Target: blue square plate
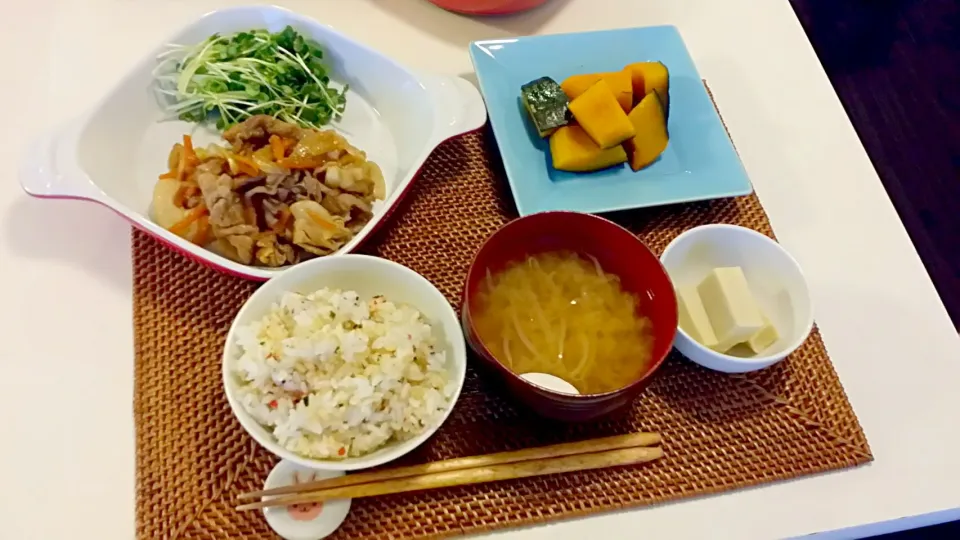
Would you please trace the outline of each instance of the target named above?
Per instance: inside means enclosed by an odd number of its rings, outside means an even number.
[[[676,28],[671,25],[570,34],[552,35],[472,42],[470,52],[519,214],[525,215],[548,210],[566,210],[594,213],[743,195],[752,193],[752,186]],[[668,129],[670,140],[667,149],[654,164],[635,173],[626,165],[590,173],[570,173],[552,168],[547,139],[541,139],[536,133],[519,99],[521,85],[543,76],[548,76],[559,82],[574,74],[622,70],[627,64],[643,61],[662,61],[670,72]]]

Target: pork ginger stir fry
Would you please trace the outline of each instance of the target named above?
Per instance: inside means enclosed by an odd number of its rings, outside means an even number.
[[[174,146],[168,157],[169,171],[160,176],[153,193],[153,220],[172,232],[240,263],[274,267],[292,264],[311,257],[331,254],[344,245],[370,221],[375,201],[385,198],[385,182],[380,168],[333,130],[304,129],[268,116],[254,116],[227,130],[223,136],[231,146],[210,145],[206,148],[193,148],[190,135]]]

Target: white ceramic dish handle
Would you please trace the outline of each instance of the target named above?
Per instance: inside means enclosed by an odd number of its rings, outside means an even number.
[[[437,105],[438,116],[435,132],[440,142],[455,136],[478,129],[485,124],[487,117],[486,107],[480,93],[476,87],[468,81],[458,76],[446,75],[427,75],[421,79]]]
[[[19,177],[20,183],[25,192],[32,196],[47,198],[70,198],[100,201],[104,194],[79,167],[76,156],[76,146],[78,135],[82,122],[72,121],[56,129],[50,129],[31,143],[25,153],[19,169]]]

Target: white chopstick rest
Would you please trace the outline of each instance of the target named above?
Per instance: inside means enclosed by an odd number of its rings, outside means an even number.
[[[338,499],[317,503],[310,503],[281,507],[263,508],[264,515],[269,526],[279,535],[287,540],[319,540],[332,534],[345,521],[351,506],[351,499]],[[302,483],[339,477],[344,475],[344,472],[314,470],[302,467],[286,460],[282,460],[270,471],[263,489],[272,489]],[[264,497],[265,501],[271,497]]]

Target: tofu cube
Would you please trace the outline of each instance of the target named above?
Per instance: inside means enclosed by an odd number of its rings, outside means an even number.
[[[692,339],[705,346],[712,348],[718,344],[717,339],[699,294],[695,286],[678,287],[677,292],[679,315],[679,325]]]
[[[761,315],[764,321],[764,327],[747,340],[747,344],[752,351],[758,354],[765,350],[779,340],[779,334],[777,330],[770,320],[765,315]]]
[[[745,342],[760,331],[764,326],[763,316],[750,290],[741,268],[737,267],[721,267],[713,270],[700,284],[697,289],[711,325],[716,335],[717,343],[713,349],[722,353],[729,351],[733,346]]]

